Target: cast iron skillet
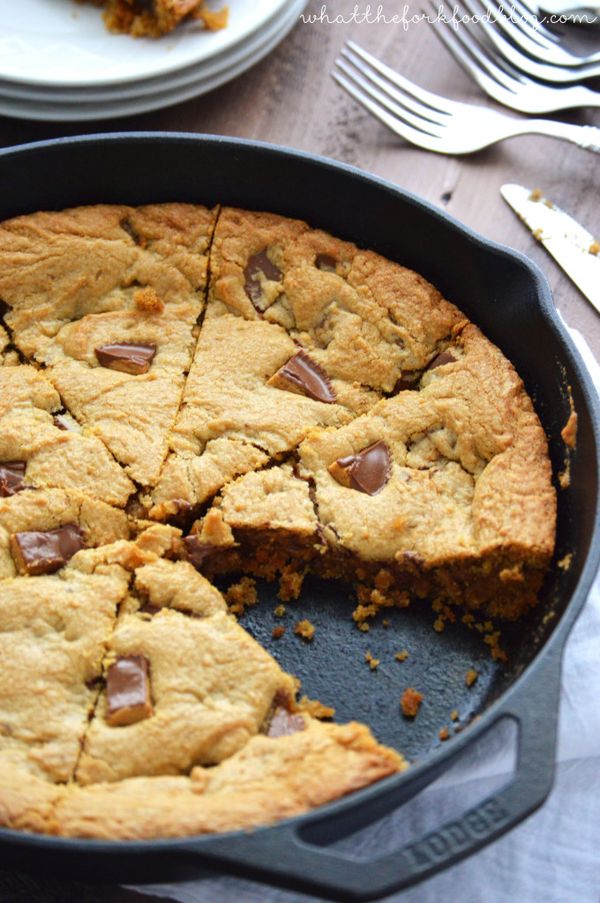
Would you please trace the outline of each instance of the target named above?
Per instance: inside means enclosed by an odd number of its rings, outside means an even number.
[[[427,604],[392,614],[392,628],[375,627],[364,635],[352,626],[347,590],[310,580],[297,610],[317,624],[313,645],[303,646],[290,629],[276,645],[270,640],[273,618],[270,604],[263,600],[245,625],[302,679],[307,694],[335,705],[339,720],[363,718],[381,740],[396,746],[416,761],[411,769],[311,813],[253,832],[148,842],[107,842],[61,839],[0,830],[0,866],[37,871],[48,869],[73,879],[133,882],[191,877],[210,867],[337,899],[369,900],[408,886],[456,862],[503,834],[541,805],[552,787],[561,660],[565,640],[585,599],[600,559],[598,515],[599,411],[597,397],[574,346],[558,320],[546,281],[528,259],[475,235],[448,216],[390,184],[329,160],[262,144],[193,135],[128,133],[51,141],[0,151],[0,217],[98,202],[137,204],[177,200],[211,205],[219,202],[295,216],[412,267],[430,279],[500,346],[522,375],[549,437],[555,474],[565,467],[566,450],[559,433],[569,417],[569,386],[579,418],[576,452],[570,454],[571,484],[560,495],[556,561],[571,552],[571,568],[550,570],[537,612],[504,633],[511,666],[502,669],[492,663],[478,634],[456,626],[439,635],[430,629],[433,617]],[[330,845],[389,813],[445,771],[462,751],[505,717],[518,724],[518,765],[509,783],[483,802],[415,842],[365,863]],[[399,716],[398,699],[408,684],[425,690],[423,710],[412,725]],[[457,707],[463,723],[481,716],[448,743],[441,745],[437,733]],[[472,690],[465,689],[464,675],[472,665],[482,674]],[[367,649],[383,661],[379,669],[370,673],[363,659]],[[402,666],[392,658],[401,647],[412,653]]]

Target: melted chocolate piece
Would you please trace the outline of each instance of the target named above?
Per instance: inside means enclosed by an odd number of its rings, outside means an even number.
[[[111,343],[97,347],[94,352],[100,365],[107,368],[135,375],[146,373],[149,369],[156,352],[156,345],[139,343]]]
[[[153,616],[162,610],[161,607],[154,606],[149,602],[147,602],[138,609],[139,613],[144,613]]]
[[[395,394],[401,391],[412,390],[418,389],[418,384],[420,376],[420,372],[410,371],[406,371],[401,374],[394,387],[393,394]]]
[[[197,535],[190,535],[183,538],[183,542],[187,553],[188,560],[192,563],[195,568],[199,569],[205,561],[218,547],[210,543],[202,542]]]
[[[305,730],[306,726],[303,718],[299,715],[295,715],[291,713],[284,708],[275,708],[267,734],[270,738],[277,738]]]
[[[391,460],[388,445],[381,440],[356,453],[339,459],[329,466],[329,471],[336,480],[343,485],[373,496],[380,492],[388,482],[391,471]]]
[[[443,365],[457,361],[456,358],[448,351],[442,351],[430,362],[426,369],[431,370]]]
[[[303,351],[299,351],[288,360],[269,380],[269,384],[288,391],[298,392],[323,403],[334,403],[336,399],[336,394],[325,371]]]
[[[260,278],[260,272],[267,280],[274,281],[282,281],[282,273],[277,266],[274,265],[268,257],[265,248],[262,251],[250,257],[247,262],[244,272],[245,281],[244,285],[244,289],[247,295],[255,306],[258,306],[262,298],[262,292]]]
[[[107,671],[106,686],[107,707],[106,722],[112,726],[122,726],[131,724],[144,719],[152,715],[152,707],[150,695],[149,670],[148,660],[142,655],[119,656]]]
[[[23,482],[26,466],[26,461],[10,461],[0,463],[0,497],[9,497],[26,488]]]
[[[319,254],[316,256],[315,263],[316,267],[323,271],[336,272],[336,260],[331,255],[325,254]]]
[[[43,532],[35,531],[14,533],[10,540],[12,554],[18,569],[22,573],[30,575],[52,574],[65,565],[75,553],[84,548],[83,534],[77,524],[68,524],[50,531]]]
[[[182,499],[174,499],[173,502],[176,507],[176,511],[169,515],[169,523],[182,528],[191,520],[193,509],[192,504],[186,500]]]

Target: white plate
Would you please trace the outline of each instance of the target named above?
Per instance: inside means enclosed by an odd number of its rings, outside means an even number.
[[[32,85],[85,86],[116,84],[164,75],[205,60],[232,47],[263,27],[272,15],[290,5],[290,0],[229,0],[230,14],[228,27],[216,32],[203,31],[197,23],[189,22],[160,39],[134,39],[129,36],[111,34],[105,29],[100,10],[92,4],[78,4],[72,0],[18,0],[14,4],[6,0],[0,0],[0,78]],[[215,9],[220,5],[220,0],[215,0]]]
[[[208,92],[241,74],[261,60],[276,47],[294,27],[300,14],[307,4],[307,0],[288,0],[289,6],[278,30],[248,56],[240,59],[234,65],[228,60],[221,71],[216,72],[209,78],[202,77],[193,83],[181,87],[136,98],[121,100],[116,99],[105,103],[79,103],[75,104],[45,103],[21,100],[0,97],[0,114],[22,119],[44,121],[87,121],[134,115],[176,104]]]
[[[248,56],[281,30],[283,21],[287,22],[290,9],[286,7],[277,11],[260,30],[227,50],[210,57],[204,61],[163,76],[131,82],[124,86],[119,84],[96,88],[84,87],[76,87],[65,89],[60,87],[30,86],[0,79],[0,97],[55,104],[80,103],[113,102],[128,98],[140,97],[146,94],[155,94],[173,90],[212,76],[223,69],[225,65],[236,65],[239,60]]]

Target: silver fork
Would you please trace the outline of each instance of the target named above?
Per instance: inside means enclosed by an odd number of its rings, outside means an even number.
[[[511,0],[507,15],[507,7],[495,0],[478,0],[482,9],[493,14],[493,20],[517,46],[530,56],[542,62],[560,66],[579,67],[600,62],[600,52],[591,53],[584,56],[577,55],[565,48],[555,34],[544,26],[540,15],[536,16],[518,0]],[[512,17],[513,9],[516,16]]]
[[[339,70],[332,73],[333,77],[353,98],[393,131],[411,143],[434,152],[459,155],[471,153],[513,136],[528,134],[541,134],[572,142],[583,148],[600,153],[600,128],[575,125],[540,119],[516,119],[487,108],[453,101],[420,88],[352,42],[348,43],[336,65]]]
[[[600,76],[600,62],[592,63],[581,66],[562,66],[546,63],[531,57],[518,48],[487,20],[481,16],[487,11],[486,5],[468,0],[461,0],[462,5],[474,20],[470,27],[480,29],[494,46],[502,57],[507,60],[518,69],[540,80],[564,84],[575,83],[586,79]]]
[[[600,107],[600,94],[582,85],[552,86],[534,81],[502,59],[489,44],[480,42],[468,28],[462,27],[455,29],[447,22],[440,21],[434,29],[435,34],[462,67],[490,97],[502,104],[524,113],[546,113],[558,110],[583,107]]]

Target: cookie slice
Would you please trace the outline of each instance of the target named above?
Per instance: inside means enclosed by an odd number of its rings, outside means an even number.
[[[82,787],[71,785],[55,807],[54,817],[57,833],[64,836],[112,839],[145,839],[249,829],[301,814],[405,769],[408,765],[400,754],[377,743],[367,727],[353,722],[345,725],[323,724],[303,715],[298,717],[303,726],[290,733],[277,736],[256,735],[238,752],[214,767],[193,769],[191,776],[136,777],[113,783],[101,783]]]
[[[73,774],[80,751],[80,745],[98,692],[94,682],[102,675],[102,663],[118,605],[128,589],[126,572],[114,567],[110,573],[83,574],[74,566],[67,566],[58,574],[38,576],[32,579],[10,578],[2,582],[0,608],[0,772],[6,764],[51,782],[67,782]]]
[[[99,439],[92,435],[85,434],[74,419],[62,411],[62,403],[59,395],[43,373],[29,366],[0,368],[0,495],[4,495],[1,484],[3,468],[20,465],[22,470],[20,483],[7,488],[7,494],[27,488],[61,488],[81,492],[106,503],[123,507],[136,488]]]
[[[59,489],[36,490],[28,489],[0,499],[0,578],[18,576],[37,576],[54,573],[64,566],[81,549],[104,545],[129,536],[129,527],[126,515],[123,511],[75,491]]]
[[[553,549],[556,505],[544,433],[517,374],[500,352],[473,325],[464,328],[449,348],[435,360],[416,386],[380,403],[370,413],[335,431],[314,431],[299,448],[303,475],[315,483],[315,499],[333,567],[341,577],[353,572],[373,588],[371,602],[406,597],[405,590],[509,618],[518,617],[533,605]]]
[[[11,309],[4,317],[21,352],[47,366],[47,375],[79,423],[102,440],[132,479],[145,486],[154,484],[167,450],[168,434],[174,420],[195,341],[195,326],[204,306],[208,249],[217,213],[196,205],[168,204],[137,208],[100,206],[20,217],[0,226],[0,296]]]
[[[205,517],[194,524],[191,533],[183,541],[189,559],[193,564],[209,574],[246,571],[270,580],[279,575],[288,598],[299,594],[302,583],[302,575],[311,562],[319,558],[322,547],[319,525],[311,496],[311,488],[308,482],[297,477],[292,466],[288,464],[249,473],[227,484]]]
[[[224,599],[189,563],[162,561],[137,570],[132,595],[141,594],[144,601],[136,613],[129,607],[120,617],[109,640],[106,664],[106,684],[86,736],[75,779],[81,784],[121,780],[132,776],[187,773],[195,764],[214,764],[234,754],[256,734],[269,716],[276,699],[292,702],[296,684],[292,677],[284,673],[268,653],[227,614]]]
[[[294,340],[334,382],[339,402],[360,413],[369,409],[382,393],[391,393],[402,375],[424,368],[442,342],[448,338],[465,317],[419,274],[370,251],[365,251],[302,222],[270,214],[223,208],[220,213],[211,250],[211,280],[207,314],[229,311],[250,320],[263,319],[283,326]]]
[[[314,369],[317,384],[324,389],[319,398],[316,388],[310,393],[299,377],[295,382],[282,374],[289,362],[298,356],[298,348],[288,334],[281,326],[258,319],[248,320],[228,314],[205,319],[186,386],[180,411],[171,435],[171,450],[153,495],[154,507],[151,516],[162,518],[178,499],[192,506],[198,505],[215,493],[232,478],[263,466],[272,457],[282,456],[295,447],[312,427],[341,425],[352,419],[352,413],[328,393],[332,386],[327,376]]]

